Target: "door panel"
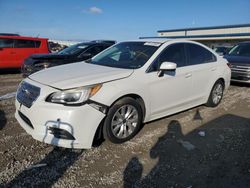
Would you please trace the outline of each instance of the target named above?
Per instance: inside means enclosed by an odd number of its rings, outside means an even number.
[[[184,43],[175,43],[167,46],[160,55],[156,58],[155,62],[151,65],[149,69],[150,73],[147,74],[147,81],[149,89],[151,105],[151,114],[153,119],[165,116],[185,109],[190,107],[190,101],[192,97],[191,95],[193,75],[192,77],[192,67],[186,66],[187,64],[186,52]],[[177,67],[175,71],[169,71],[165,72],[164,76],[160,77],[157,74],[157,73],[162,62],[169,62],[176,63]]]
[[[193,80],[193,89],[192,91],[193,101],[197,101],[197,103],[203,103],[207,100],[203,97],[206,97],[210,91],[211,87],[210,89],[212,83],[216,77],[217,73],[217,64],[216,57],[210,51],[203,47],[199,45],[191,43],[187,43],[186,46],[187,53],[188,59],[188,65],[192,68]]]
[[[35,54],[38,50],[35,45],[35,41],[31,40],[25,40],[17,39],[19,40],[15,40],[14,44],[15,50],[15,66],[20,68],[23,63],[24,59],[28,58],[30,55]]]
[[[193,96],[193,100],[203,100],[205,96],[207,96],[208,93],[212,84],[211,82],[215,79],[216,75],[216,64],[218,63],[206,63],[204,64],[191,66],[193,71],[192,70],[193,78],[193,87],[194,87],[192,95]]]
[[[163,77],[158,77],[157,72],[148,73],[147,77],[147,81],[150,95],[151,109],[152,120],[153,119],[165,116],[185,109],[190,106],[190,102],[192,86],[192,70],[187,67],[180,67],[182,68],[177,68],[175,72],[171,72],[165,73]]]
[[[13,49],[14,48],[1,48],[0,51],[0,68],[10,68],[15,67],[15,55]]]
[[[1,38],[0,39],[0,68],[10,68],[14,66],[15,56],[13,53],[14,52],[13,49],[14,41],[13,39]]]

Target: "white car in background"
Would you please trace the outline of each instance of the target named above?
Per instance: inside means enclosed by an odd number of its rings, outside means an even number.
[[[70,148],[91,148],[94,139],[102,136],[114,143],[122,143],[134,137],[143,123],[148,122],[172,114],[203,104],[214,107],[220,103],[224,92],[229,86],[231,73],[226,61],[210,49],[203,45],[192,41],[176,40],[147,39],[135,41],[122,42],[107,49],[87,62],[83,62],[59,66],[38,72],[23,80],[18,89],[16,99],[16,110],[15,117],[23,128],[36,139],[50,144]]]

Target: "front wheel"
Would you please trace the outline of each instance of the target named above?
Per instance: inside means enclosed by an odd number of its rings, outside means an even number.
[[[224,87],[224,83],[220,80],[218,80],[214,85],[211,91],[210,95],[206,104],[206,105],[210,107],[214,107],[218,106],[222,99],[223,95]]]
[[[134,137],[139,130],[140,127],[142,123],[142,110],[140,105],[135,99],[128,97],[126,97],[116,102],[110,109],[104,122],[104,136],[109,140],[114,143],[121,143],[126,141],[129,140]]]

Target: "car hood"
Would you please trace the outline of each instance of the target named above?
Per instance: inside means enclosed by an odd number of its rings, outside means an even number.
[[[40,71],[29,76],[30,79],[45,85],[60,89],[67,89],[90,85],[107,82],[120,79],[125,78],[129,76],[133,73],[133,69],[125,69],[115,68],[104,66],[96,65],[83,62],[78,63],[63,65],[59,66]]]
[[[72,55],[66,55],[54,53],[50,53],[52,54],[36,54],[29,56],[33,59],[39,60],[50,59],[59,59],[72,58]]]
[[[250,65],[250,57],[239,56],[235,56],[227,55],[223,57],[228,60],[228,62],[232,63],[235,64],[233,63],[240,64],[246,64]]]
[[[37,64],[44,63],[44,62],[49,63],[51,67],[54,66],[59,65],[66,64],[70,63],[83,61],[84,59],[78,57],[73,55],[69,55],[51,54],[36,54],[31,56],[24,61],[25,66],[33,66]]]

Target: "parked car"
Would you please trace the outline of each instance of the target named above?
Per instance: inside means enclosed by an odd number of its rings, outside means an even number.
[[[24,60],[32,54],[41,53],[49,53],[48,44],[48,39],[44,38],[25,37],[14,34],[9,34],[3,33],[5,34],[0,35],[0,69],[3,68],[20,68],[23,63]]]
[[[114,44],[115,44],[115,41],[102,41],[98,40],[100,41],[94,41],[76,44],[62,50],[57,53],[47,54],[39,54],[33,55],[26,59],[25,60],[22,69],[22,73],[24,77],[26,77],[33,73],[43,69],[51,67],[70,63],[83,61],[88,59],[94,56],[100,52]]]
[[[205,46],[196,42],[179,40],[148,39],[143,40],[123,42],[115,45],[97,55],[85,63],[81,62],[55,67],[32,74],[21,83],[17,91],[15,117],[23,128],[36,139],[43,142],[69,148],[91,148],[94,139],[104,137],[114,143],[122,143],[134,137],[144,123],[172,114],[203,104],[214,107],[219,104],[223,96],[223,92],[229,87],[231,72],[227,61]]]
[[[214,48],[214,51],[218,54],[222,56],[227,54],[231,48],[232,47],[218,46]]]
[[[242,42],[233,47],[227,55],[223,57],[225,58],[230,62],[230,66],[232,71],[232,74],[231,81],[237,82],[250,83],[250,42]]]

